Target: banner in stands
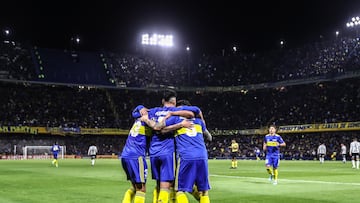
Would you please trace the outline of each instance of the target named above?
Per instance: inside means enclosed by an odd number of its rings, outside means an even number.
[[[50,134],[59,135],[78,134],[85,135],[83,134],[96,135],[128,135],[129,131],[130,130],[126,130],[114,128],[63,128],[55,127],[51,128],[41,127],[15,126],[0,126],[0,134],[18,133],[27,134]],[[343,131],[360,131],[360,121],[355,122],[347,122],[333,123],[313,124],[291,125],[279,126],[277,133],[303,133],[320,132]],[[267,128],[260,128],[262,129],[228,130],[212,130],[211,133],[215,136],[225,135],[223,136],[231,135],[263,135],[267,133]]]
[[[283,126],[279,126],[278,131],[280,133],[292,133],[311,132],[320,132],[339,131],[359,130],[360,130],[360,121],[356,122],[348,122],[334,123],[314,124],[294,125]]]
[[[38,134],[38,129],[36,128],[25,126],[0,126],[0,133],[14,133],[31,134]]]

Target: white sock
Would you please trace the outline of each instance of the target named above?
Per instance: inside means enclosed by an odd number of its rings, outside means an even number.
[[[95,160],[93,160],[95,159],[91,160],[92,165],[96,164],[95,163]]]
[[[357,159],[356,164],[357,169],[359,169],[359,159],[358,161]]]
[[[352,167],[355,168],[355,160],[352,160]]]

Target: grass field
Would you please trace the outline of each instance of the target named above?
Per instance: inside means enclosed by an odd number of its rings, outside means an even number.
[[[343,163],[336,161],[328,161],[321,165],[316,161],[282,161],[279,170],[279,185],[273,185],[268,182],[268,176],[264,168],[264,161],[239,161],[237,169],[229,169],[231,160],[209,160],[210,182],[211,180],[210,200],[214,203],[236,203],[281,202],[292,203],[319,202],[323,203],[328,202],[360,202],[360,170],[352,169],[351,162]],[[59,160],[59,168],[52,167],[51,160],[0,160],[0,203],[83,203],[121,203],[124,191],[129,187],[129,183],[126,179],[119,160],[112,160],[98,159],[95,166],[91,168],[89,159],[75,160]],[[154,187],[154,181],[148,178],[146,203],[152,203],[152,191]],[[193,198],[189,195],[189,201],[195,203]]]

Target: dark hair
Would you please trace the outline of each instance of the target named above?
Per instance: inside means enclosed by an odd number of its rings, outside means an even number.
[[[163,96],[163,98],[162,98],[165,102],[169,102],[171,98],[175,97],[176,99],[177,95],[175,91],[166,90],[168,91],[164,91]]]
[[[273,127],[276,129],[277,129],[277,128],[275,124],[272,124],[268,126],[270,127],[268,128]]]
[[[191,103],[187,100],[181,100],[177,101],[177,106],[191,106]]]

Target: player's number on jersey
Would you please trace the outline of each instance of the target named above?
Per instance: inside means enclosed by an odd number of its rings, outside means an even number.
[[[136,121],[132,128],[130,132],[130,134],[132,137],[136,137],[139,133],[141,125],[141,121],[137,121],[137,123]]]
[[[190,137],[195,137],[197,134],[197,132],[195,127],[191,127],[193,128],[186,128],[186,135],[188,135]]]

